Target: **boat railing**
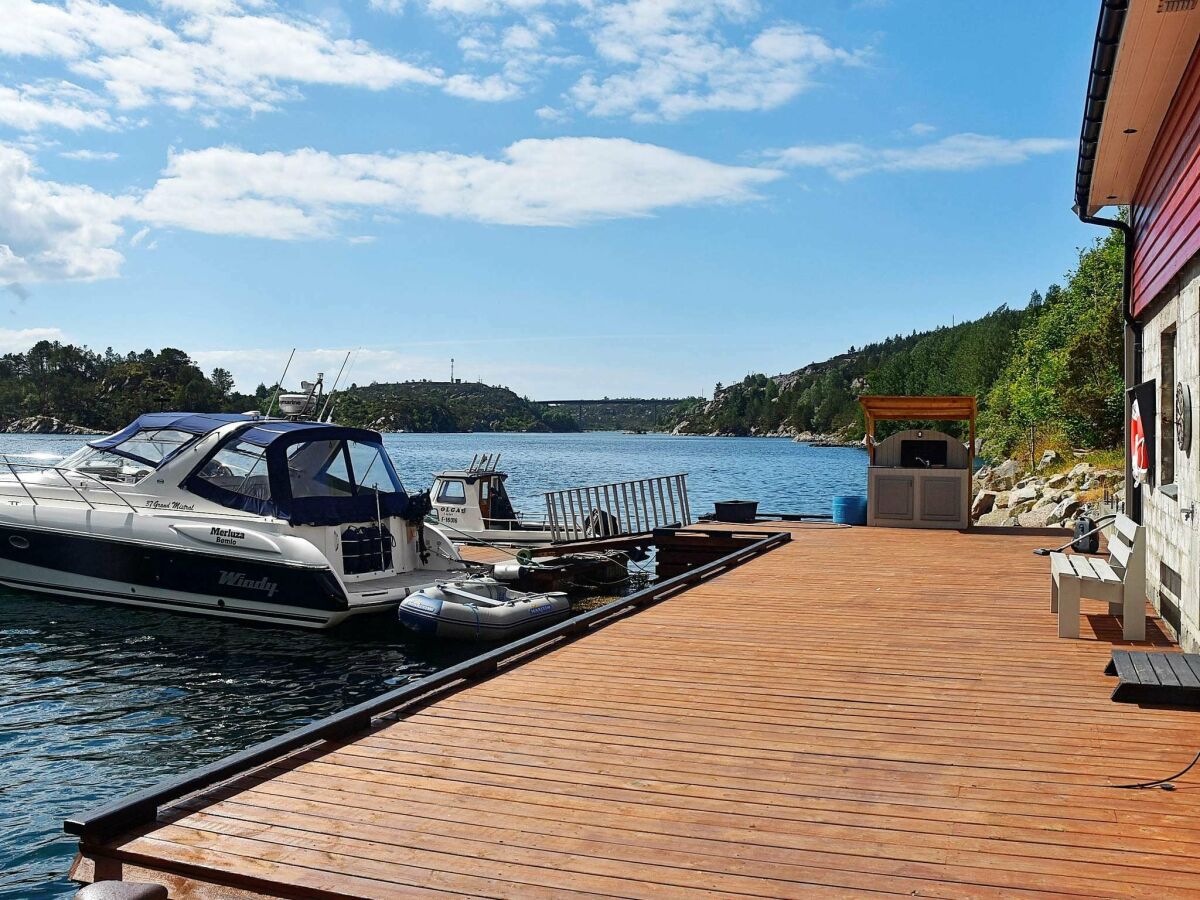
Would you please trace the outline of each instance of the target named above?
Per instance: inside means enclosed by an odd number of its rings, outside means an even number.
[[[566,541],[649,532],[657,528],[686,526],[692,524],[685,473],[552,491],[545,494],[547,518],[554,541]]]
[[[60,466],[22,461],[15,461],[7,455],[0,455],[0,462],[8,471],[24,496],[35,506],[39,505],[39,501],[74,502],[82,502],[92,509],[96,509],[97,505],[106,506],[118,505],[126,507],[135,514],[141,514],[142,510],[132,504],[129,500],[100,478],[77,469],[66,469]],[[23,478],[17,468],[34,470],[40,472],[51,472],[57,474],[74,496],[64,496],[60,493],[48,494],[43,491],[40,497],[34,493],[34,488],[44,489],[56,485],[56,483],[32,482]],[[100,496],[111,495],[117,502],[104,503],[99,496],[90,498],[76,484],[71,481],[71,477],[78,477],[98,486],[106,493]],[[0,497],[5,482],[0,479]]]

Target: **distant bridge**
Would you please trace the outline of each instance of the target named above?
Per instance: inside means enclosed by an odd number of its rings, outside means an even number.
[[[560,400],[546,400],[532,401],[541,405],[550,407],[563,406],[603,406],[626,405],[661,406],[673,406],[681,402],[681,399],[652,399],[618,398],[616,399],[582,399]]]

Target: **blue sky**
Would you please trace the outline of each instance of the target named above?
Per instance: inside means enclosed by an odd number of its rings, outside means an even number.
[[[871,340],[975,316],[1059,279],[1094,233],[1070,214],[1074,155],[1097,8],[1095,0],[971,4],[934,0],[318,0],[170,0],[112,5],[96,0],[0,0],[0,284],[8,314],[0,324],[0,350],[22,349],[43,336],[121,350],[180,346],[205,365],[230,368],[244,389],[274,378],[294,345],[298,372],[335,371],[345,349],[360,347],[353,381],[445,378],[453,356],[460,376],[507,385],[533,398],[701,394],[753,371],[784,372]]]

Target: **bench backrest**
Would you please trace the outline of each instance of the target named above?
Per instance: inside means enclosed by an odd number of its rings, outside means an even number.
[[[1108,541],[1109,563],[1121,577],[1127,592],[1133,591],[1136,596],[1144,600],[1145,594],[1145,528],[1122,514],[1118,514],[1114,522]]]

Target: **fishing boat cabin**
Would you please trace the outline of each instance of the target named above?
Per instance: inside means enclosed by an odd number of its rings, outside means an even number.
[[[437,474],[430,493],[434,516],[455,541],[466,541],[529,544],[551,543],[555,537],[549,524],[540,520],[534,521],[525,519],[514,508],[505,487],[508,475],[498,469],[500,454],[477,453],[465,469],[444,471]]]

